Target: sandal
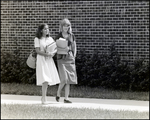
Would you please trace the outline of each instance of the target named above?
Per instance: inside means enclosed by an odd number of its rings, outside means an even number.
[[[73,103],[71,101],[64,99],[64,103]]]

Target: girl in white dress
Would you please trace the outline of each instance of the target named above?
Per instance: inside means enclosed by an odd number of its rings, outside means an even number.
[[[46,52],[46,49],[48,45],[54,42],[55,42],[52,37],[49,36],[49,28],[47,24],[43,24],[39,26],[37,32],[36,31],[36,36],[34,40],[34,45],[37,53],[36,70],[36,85],[38,86],[42,86],[42,96],[41,100],[42,104],[47,104],[46,100],[46,96],[47,90],[48,85],[55,85],[61,82],[60,81],[60,80],[57,69],[53,60],[53,57],[57,51],[57,49],[54,51],[50,52]]]

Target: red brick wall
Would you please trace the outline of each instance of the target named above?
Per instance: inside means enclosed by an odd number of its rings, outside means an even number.
[[[91,54],[94,49],[98,49],[102,52],[107,52],[111,43],[114,42],[116,43],[116,47],[118,51],[122,57],[120,58],[132,61],[139,58],[143,58],[149,61],[149,1],[131,1],[127,0],[123,1],[116,0],[108,1],[95,0],[91,1],[59,1],[55,0],[51,1],[34,1],[25,1],[17,0],[19,1],[2,0],[1,3],[1,49],[5,51],[12,51],[17,48],[21,48],[21,56],[26,58],[30,51],[33,47],[33,43],[35,32],[37,28],[40,23],[48,23],[52,37],[54,37],[58,34],[59,22],[62,18],[67,17],[69,18],[72,24],[73,31],[76,36],[77,46],[78,50],[85,48],[87,54]]]

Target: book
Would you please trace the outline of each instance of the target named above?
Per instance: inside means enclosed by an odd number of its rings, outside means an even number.
[[[65,48],[64,49],[68,46],[68,41],[67,40],[63,38],[58,38],[60,39],[56,40],[56,43],[57,47],[61,48]]]
[[[57,54],[68,54],[69,48],[70,47],[62,48],[57,47]]]
[[[60,37],[59,40],[66,41],[66,39]]]
[[[46,47],[46,52],[54,52],[57,48],[56,43],[54,42],[50,44]]]

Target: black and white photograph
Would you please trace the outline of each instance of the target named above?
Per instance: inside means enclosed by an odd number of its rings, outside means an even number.
[[[1,119],[149,119],[149,0],[1,0]]]

